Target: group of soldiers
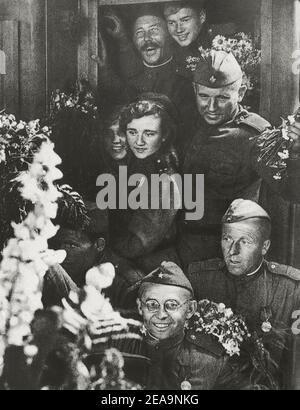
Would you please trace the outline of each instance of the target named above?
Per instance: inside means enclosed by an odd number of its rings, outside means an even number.
[[[129,175],[143,174],[148,181],[153,174],[165,174],[171,181],[174,174],[204,175],[204,217],[199,220],[188,220],[184,209],[180,212],[171,200],[170,209],[113,209],[103,212],[91,201],[83,202],[76,196],[60,199],[57,219],[60,229],[49,245],[55,249],[65,249],[68,255],[62,265],[52,268],[45,276],[43,299],[45,307],[60,304],[62,298],[67,298],[70,290],[76,291],[85,284],[85,274],[91,267],[110,261],[115,267],[116,277],[107,294],[116,308],[131,310],[133,315],[141,315],[145,328],[143,356],[150,362],[145,384],[149,389],[208,389],[225,388],[230,378],[230,362],[220,344],[214,339],[185,331],[185,324],[196,311],[196,301],[205,299],[224,304],[245,318],[251,332],[280,334],[281,347],[270,348],[272,358],[279,366],[276,376],[280,385],[284,385],[282,363],[291,325],[292,313],[300,307],[300,271],[294,268],[267,261],[266,256],[271,244],[271,218],[259,203],[261,186],[266,185],[289,201],[300,202],[300,123],[296,122],[288,128],[292,143],[285,176],[279,180],[274,179],[274,171],[263,161],[258,161],[262,149],[268,149],[268,140],[258,144],[261,134],[271,126],[265,119],[244,109],[241,104],[246,92],[241,68],[234,56],[223,51],[214,51],[206,58],[200,56],[195,71],[188,74],[183,61],[187,55],[195,55],[199,46],[209,45],[209,31],[205,22],[206,14],[201,2],[168,2],[163,9],[147,6],[142,6],[132,18],[132,42],[118,17],[109,14],[110,34],[120,41],[120,69],[118,74],[114,72],[107,59],[106,46],[100,36],[101,54],[91,57],[99,64],[100,88],[109,90],[110,104],[101,137],[102,148],[99,158],[101,172],[113,174],[122,190],[119,168],[126,165]],[[161,201],[167,193],[167,187],[161,186]],[[252,384],[248,379],[241,388]]]

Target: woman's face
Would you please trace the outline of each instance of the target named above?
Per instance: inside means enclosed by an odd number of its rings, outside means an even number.
[[[121,160],[126,157],[127,151],[126,136],[120,133],[119,126],[119,121],[117,120],[110,125],[106,131],[104,140],[105,144],[105,148],[106,150],[114,160]]]
[[[127,124],[126,135],[128,144],[130,148],[136,157],[140,159],[144,159],[150,156],[159,150],[162,144],[163,140],[161,126],[161,117],[154,115],[150,115],[133,120]]]

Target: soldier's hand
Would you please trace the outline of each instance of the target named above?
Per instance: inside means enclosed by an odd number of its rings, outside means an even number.
[[[114,12],[110,10],[110,11],[106,12],[104,16],[104,18],[107,24],[106,25],[106,31],[114,38],[118,40],[123,40],[127,39],[126,31],[122,22],[122,21]]]
[[[99,66],[101,68],[107,68],[108,64],[107,50],[106,47],[105,43],[101,35],[101,33],[99,33],[98,42],[99,55],[91,55],[91,59],[96,62]]]
[[[296,122],[288,127],[288,134],[289,136],[294,142],[291,149],[290,158],[292,159],[296,159],[300,158],[300,124],[299,120],[296,120]]]
[[[217,130],[216,135],[210,137],[210,139],[216,139],[233,138],[237,138],[239,137],[241,132],[239,127],[227,127],[221,126],[217,128]]]

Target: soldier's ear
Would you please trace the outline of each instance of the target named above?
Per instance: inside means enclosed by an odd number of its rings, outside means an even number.
[[[197,309],[197,302],[195,300],[191,300],[188,305],[188,308],[187,319],[189,319],[193,316]]]
[[[244,98],[247,90],[247,86],[246,85],[242,85],[239,89],[238,93],[239,97],[238,98],[238,102],[242,102],[242,101]]]
[[[265,240],[267,241],[264,241],[262,250],[262,254],[264,257],[267,253],[270,247],[271,243],[271,241],[270,240]]]
[[[142,316],[142,305],[140,300],[139,297],[136,301],[138,309],[139,314]]]
[[[96,248],[99,253],[103,252],[104,248],[105,250],[106,243],[104,238],[98,238],[95,243]]]

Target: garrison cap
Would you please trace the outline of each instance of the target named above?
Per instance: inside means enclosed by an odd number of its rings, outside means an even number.
[[[233,223],[251,219],[255,218],[256,219],[265,219],[271,221],[270,217],[266,211],[259,205],[257,203],[250,200],[236,199],[232,203],[226,212],[222,220],[222,223]]]
[[[209,88],[221,88],[233,84],[238,80],[242,79],[243,75],[241,68],[239,64],[235,58],[232,53],[228,53],[224,51],[218,50],[211,50],[208,56],[201,56],[199,61],[193,74],[193,79],[194,83],[199,84],[205,86]]]
[[[129,19],[131,24],[134,24],[138,18],[146,16],[154,16],[159,18],[163,20],[164,18],[161,5],[159,4],[141,4],[139,5],[135,5],[131,10],[130,16]]]
[[[162,262],[160,266],[145,277],[141,280],[140,284],[140,288],[144,286],[145,284],[149,283],[163,285],[175,286],[183,288],[189,290],[193,296],[193,290],[192,286],[190,282],[182,270],[178,265],[173,262]]]

